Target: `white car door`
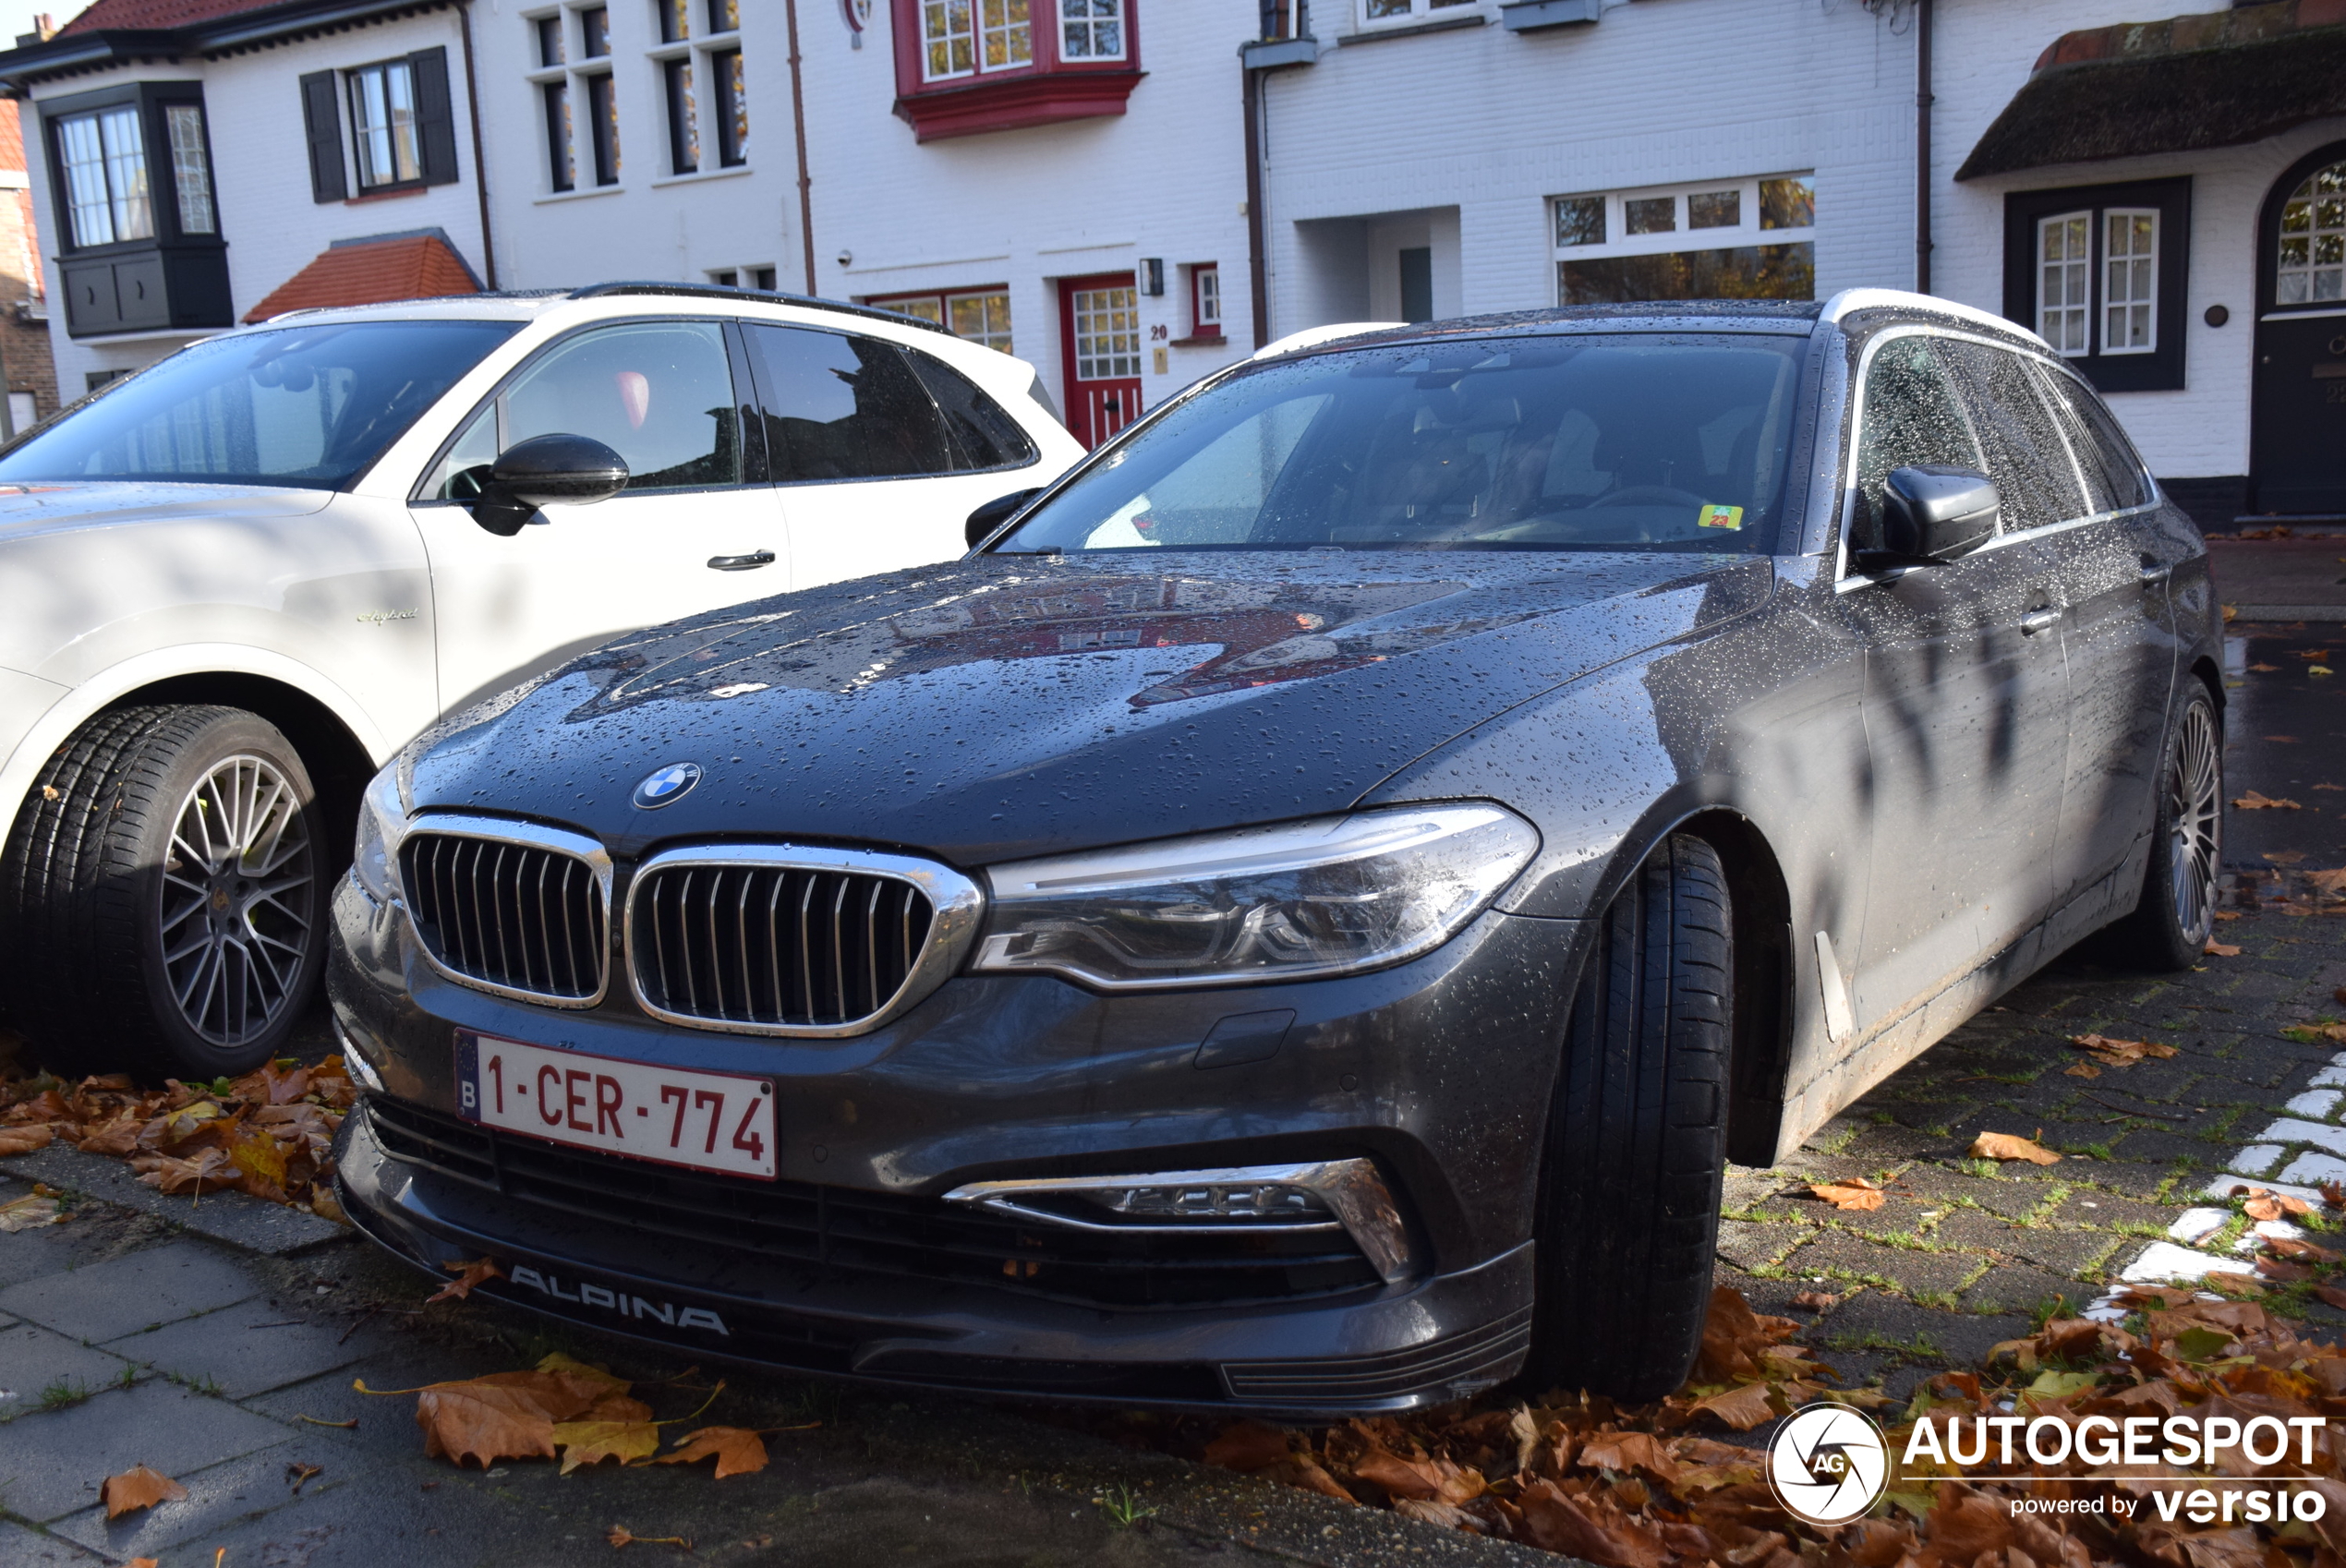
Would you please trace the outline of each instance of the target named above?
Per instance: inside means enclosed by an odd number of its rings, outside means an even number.
[[[788,539],[754,440],[744,460],[746,395],[724,322],[665,317],[588,327],[552,344],[492,396],[434,468],[412,510],[431,557],[442,706],[451,706],[493,693],[623,632],[780,592],[789,586]],[[510,538],[478,527],[466,506],[498,453],[525,439],[554,432],[588,436],[614,449],[632,476],[623,493],[598,504],[551,506]]]
[[[1038,484],[1034,441],[985,392],[933,356],[860,333],[747,321],[744,328],[765,417],[765,443],[790,538],[791,586],[795,589],[955,559],[965,550],[964,524],[971,510],[1002,494]]]

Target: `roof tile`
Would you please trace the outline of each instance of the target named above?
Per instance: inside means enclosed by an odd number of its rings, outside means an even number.
[[[245,314],[248,324],[293,310],[474,294],[481,291],[470,270],[442,239],[432,234],[336,246],[320,254]]]
[[[61,34],[79,34],[105,30],[170,30],[248,11],[264,9],[281,0],[97,0],[58,30]]]

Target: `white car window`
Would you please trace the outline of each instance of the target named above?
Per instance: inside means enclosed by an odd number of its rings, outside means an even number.
[[[483,408],[438,464],[425,488],[433,499],[462,500],[473,496],[497,453],[532,437],[558,432],[587,436],[613,448],[628,464],[628,491],[737,486],[743,479],[739,414],[722,327],[713,321],[624,322],[581,332],[555,345]]]

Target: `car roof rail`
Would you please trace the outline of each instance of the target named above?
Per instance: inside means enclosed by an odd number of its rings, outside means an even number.
[[[656,281],[612,281],[573,289],[565,297],[574,300],[626,296],[643,296],[759,301],[847,314],[904,325],[913,325],[951,335],[942,324],[899,312],[817,296],[786,292],[752,289],[729,285],[684,283]]]

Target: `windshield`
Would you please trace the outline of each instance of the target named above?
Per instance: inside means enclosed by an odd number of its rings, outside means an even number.
[[[293,328],[229,336],[196,344],[117,385],[0,458],[0,482],[104,478],[340,488],[360,473],[455,381],[517,330],[519,322],[389,320]]]
[[[1620,334],[1484,339],[1311,356],[1240,375],[1169,410],[1046,503],[996,548],[1011,552],[1179,549],[1502,549],[1765,552],[1772,547],[1786,470],[1802,338],[1755,334]]]

